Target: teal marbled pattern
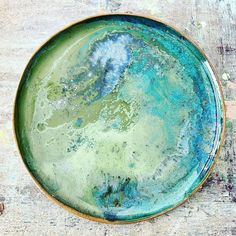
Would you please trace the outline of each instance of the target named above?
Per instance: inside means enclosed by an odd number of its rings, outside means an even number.
[[[206,176],[213,163],[220,141],[223,124],[222,103],[217,82],[208,63],[199,50],[180,34],[162,23],[140,17],[113,15],[93,18],[74,25],[56,35],[36,53],[26,68],[17,94],[15,120],[16,134],[20,150],[29,169],[47,192],[65,204],[85,214],[111,221],[135,221],[149,217],[174,207],[187,198]]]

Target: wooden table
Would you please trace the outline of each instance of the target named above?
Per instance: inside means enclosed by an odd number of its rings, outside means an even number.
[[[132,235],[223,235],[236,235],[236,150],[236,0],[141,0],[137,1],[131,0],[43,0],[0,0],[0,215],[0,235]],[[219,160],[213,172],[204,186],[190,201],[173,211],[163,216],[150,221],[132,225],[108,225],[91,222],[74,216],[52,203],[39,192],[22,164],[13,138],[12,123],[12,114],[14,98],[21,74],[30,57],[37,47],[54,33],[70,22],[103,12],[129,12],[145,14],[157,17],[173,25],[193,38],[203,49],[216,69],[222,83],[227,106],[227,132],[225,144]]]

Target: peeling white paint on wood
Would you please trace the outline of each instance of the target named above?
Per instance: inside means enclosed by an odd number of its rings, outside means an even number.
[[[236,101],[226,101],[227,117],[227,118],[236,120]]]
[[[184,235],[236,235],[236,179],[235,175],[236,169],[236,121],[235,117],[236,103],[236,2],[229,0],[182,0],[178,1],[172,0],[147,0],[143,1],[123,0],[43,0],[39,1],[35,0],[28,1],[24,0],[0,0],[0,207],[0,235],[115,235]],[[150,221],[132,225],[107,225],[91,222],[74,216],[52,203],[40,193],[27,173],[21,161],[14,142],[11,122],[14,98],[21,74],[30,57],[37,47],[48,38],[67,24],[73,21],[104,12],[130,12],[144,14],[159,18],[173,25],[193,38],[203,48],[221,79],[227,107],[227,131],[225,144],[221,155],[213,172],[204,186],[190,201],[171,212],[163,216]]]

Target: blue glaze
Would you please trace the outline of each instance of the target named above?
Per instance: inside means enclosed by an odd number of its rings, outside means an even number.
[[[80,118],[79,117],[76,121],[76,126],[80,127],[82,123],[82,119]]]
[[[25,73],[25,82],[20,92],[18,118],[23,125],[18,131],[18,139],[25,143],[22,147],[30,169],[46,190],[62,202],[83,213],[111,221],[137,221],[170,209],[183,201],[200,185],[208,173],[214,161],[215,155],[220,145],[223,126],[223,113],[221,97],[217,82],[207,61],[195,46],[181,35],[166,25],[140,17],[128,16],[105,16],[91,19],[73,26],[58,35],[41,49],[35,56]]]

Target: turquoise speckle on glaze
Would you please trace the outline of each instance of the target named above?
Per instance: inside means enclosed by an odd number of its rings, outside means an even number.
[[[17,94],[15,114],[15,127],[18,144],[24,160],[29,170],[45,190],[61,202],[86,215],[110,221],[135,222],[163,212],[176,206],[189,196],[203,181],[212,165],[221,141],[223,126],[223,105],[217,82],[210,66],[199,50],[184,37],[174,30],[164,24],[138,16],[113,15],[92,18],[76,24],[59,33],[46,43],[32,58],[23,75]]]

